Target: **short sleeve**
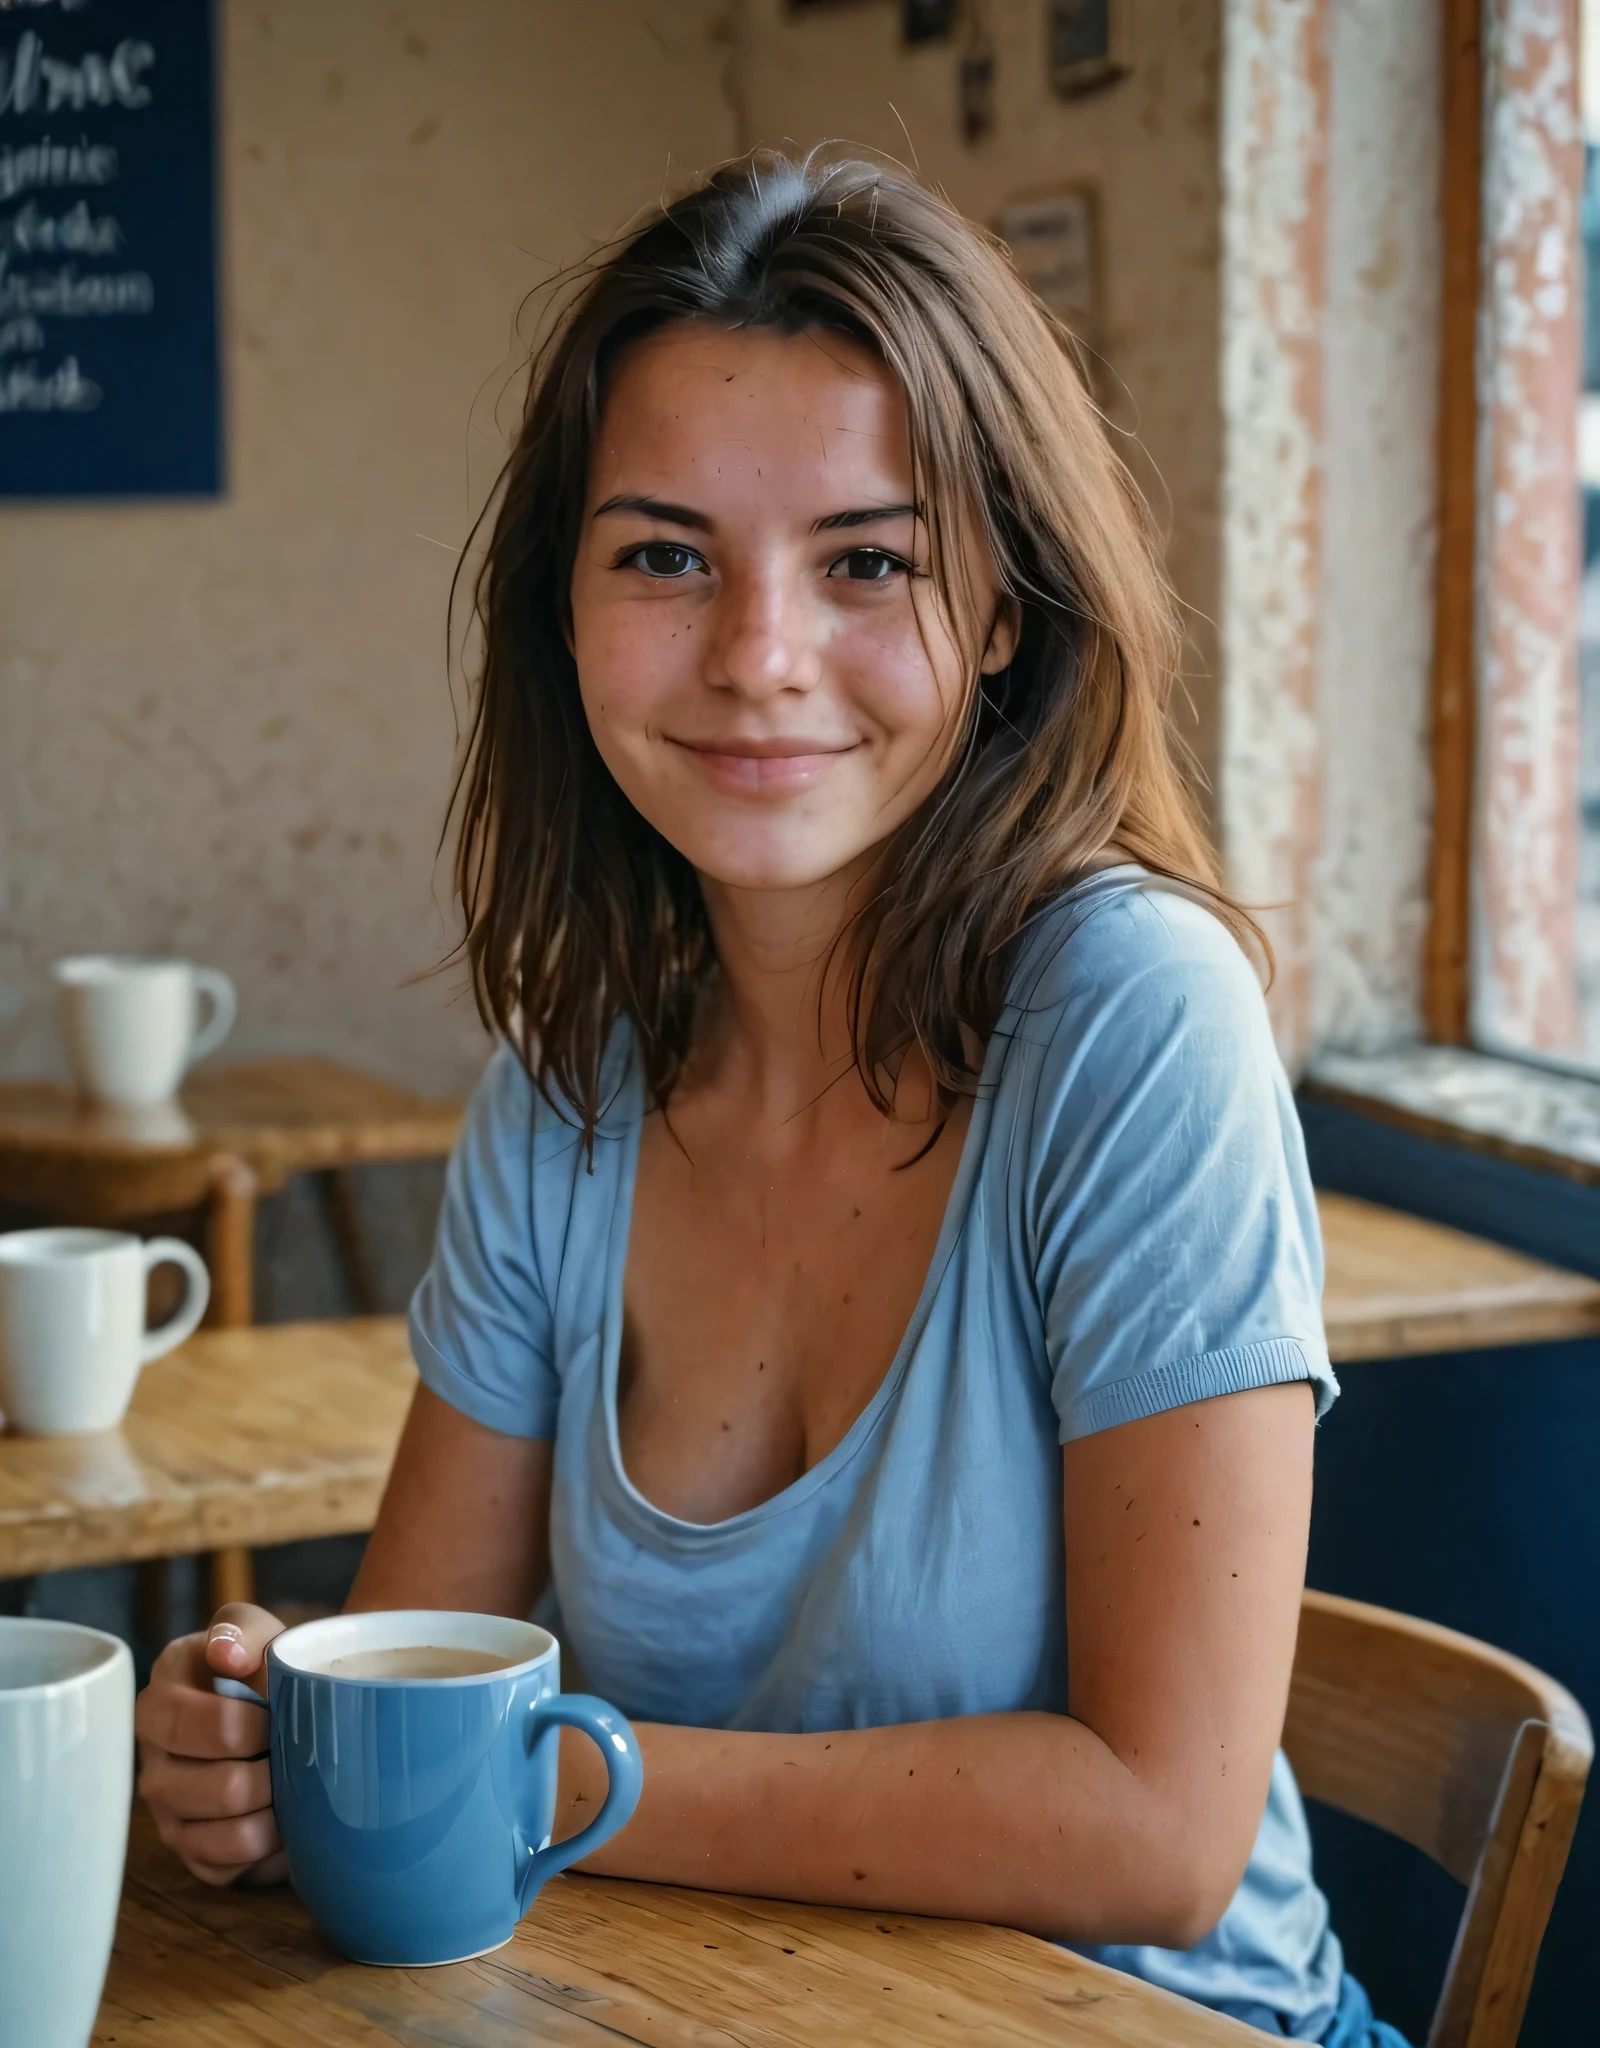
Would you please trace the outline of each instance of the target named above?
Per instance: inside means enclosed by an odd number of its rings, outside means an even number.
[[[1062,1443],[1182,1404],[1266,1384],[1309,1380],[1321,1415],[1338,1393],[1321,1326],[1321,1242],[1300,1129],[1253,968],[1233,938],[1209,910],[1150,884],[1107,903],[1066,939],[1041,976],[1031,1022],[1049,1031],[1040,1056],[1030,1159],[1032,1255]]]
[[[504,1047],[495,1055],[472,1097],[449,1164],[433,1259],[410,1304],[410,1342],[424,1384],[454,1407],[489,1428],[520,1437],[553,1438],[559,1397],[548,1298],[538,1270],[532,1212],[537,1099],[532,1084],[512,1052]]]

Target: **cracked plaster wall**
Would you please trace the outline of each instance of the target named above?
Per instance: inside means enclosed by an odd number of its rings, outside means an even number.
[[[1326,443],[1320,724],[1323,736],[1321,839],[1313,869],[1316,959],[1311,1031],[1316,1044],[1373,1051],[1420,1034],[1431,820],[1430,697],[1436,543],[1438,331],[1441,259],[1438,189],[1441,142],[1438,56],[1442,34],[1436,0],[1336,0],[1332,20],[1325,421]]]
[[[404,985],[447,947],[448,882],[433,866],[455,741],[444,661],[445,601],[455,554],[500,458],[494,405],[514,369],[513,312],[549,268],[607,236],[660,188],[670,157],[697,166],[731,153],[725,7],[710,0],[453,0],[449,8],[383,0],[228,0],[223,10],[221,199],[230,490],[221,503],[0,506],[0,1073],[48,1072],[56,1065],[46,967],[56,954],[88,949],[181,953],[225,967],[241,986],[234,1051],[323,1050],[431,1091],[465,1087],[483,1060],[484,1040],[457,979]]]
[[[1223,657],[1225,668],[1219,789],[1220,834],[1229,884],[1261,917],[1276,950],[1277,974],[1270,996],[1279,1040],[1291,1061],[1302,1052],[1312,984],[1311,870],[1321,825],[1317,637],[1322,605],[1323,448],[1327,193],[1327,0],[1228,0],[1224,97],[1224,342],[1221,377],[1225,415]]]

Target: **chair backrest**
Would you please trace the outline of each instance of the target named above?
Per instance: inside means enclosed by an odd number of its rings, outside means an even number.
[[[1398,1613],[1316,1592],[1305,1592],[1283,1744],[1304,1792],[1411,1842],[1468,1888],[1468,1895],[1428,2040],[1428,2048],[1514,2048],[1540,1943],[1563,1871],[1593,1752],[1590,1727],[1582,1708],[1562,1686],[1528,1664],[1472,1638]]]

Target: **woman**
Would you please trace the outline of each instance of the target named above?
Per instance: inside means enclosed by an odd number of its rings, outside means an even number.
[[[1071,345],[989,241],[920,188],[862,162],[756,158],[666,209],[585,279],[539,359],[479,589],[484,669],[462,796],[458,880],[479,1007],[504,1040],[471,1105],[411,1329],[422,1381],[351,1604],[545,1612],[591,1684],[635,1719],[646,1764],[640,1809],[591,1867],[636,1878],[1005,1922],[1073,1945],[1278,2033],[1342,2045],[1378,2039],[1329,1929],[1280,1735],[1304,1568],[1314,1415],[1336,1392],[1321,1338],[1316,1221],[1297,1126],[1255,979],[1170,754],[1164,712],[1179,640],[1151,526],[1084,389]],[[209,1694],[211,1672],[259,1680],[271,1616],[234,1608],[163,1654],[140,1708],[143,1790],[170,1845],[214,1882],[281,1871],[258,1708]],[[567,1820],[598,1787],[581,1742],[561,1757]]]

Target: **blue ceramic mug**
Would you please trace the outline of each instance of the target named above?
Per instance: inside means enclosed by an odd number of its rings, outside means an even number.
[[[547,1877],[591,1852],[625,1824],[639,1800],[643,1768],[632,1728],[617,1711],[595,1696],[559,1694],[559,1643],[538,1625],[494,1616],[421,1610],[344,1615],[290,1628],[268,1645],[272,1799],[296,1890],[321,1932],[351,1960],[395,1967],[440,1964],[483,1954],[505,1943]],[[608,1791],[596,1817],[582,1831],[552,1846],[559,1727],[583,1729],[607,1759]]]

